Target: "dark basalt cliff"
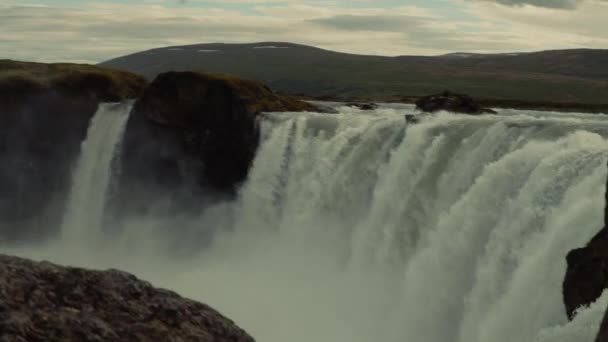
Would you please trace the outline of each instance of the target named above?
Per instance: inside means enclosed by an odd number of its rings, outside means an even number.
[[[0,229],[3,234],[11,235],[2,238],[14,238],[18,235],[41,235],[40,227],[48,227],[59,219],[69,183],[70,171],[79,151],[80,145],[86,134],[87,127],[100,102],[116,102],[137,97],[145,86],[145,80],[134,74],[86,65],[72,64],[43,64],[0,60],[0,225],[8,229]],[[19,226],[19,231],[9,228]]]
[[[572,318],[578,308],[589,305],[597,300],[608,286],[608,229],[603,228],[591,241],[586,247],[574,250],[569,253],[567,257],[568,268],[564,283],[564,300],[566,307],[568,316]]]
[[[100,271],[63,267],[46,262],[36,262],[0,254],[0,341],[114,341],[118,342],[149,341],[249,342],[254,342],[253,338],[231,321],[209,306],[184,298],[171,291],[156,288],[130,274],[116,270]]]
[[[160,75],[149,85],[136,103],[128,125],[123,150],[123,182],[120,188],[131,198],[128,202],[135,209],[144,210],[151,205],[146,197],[136,194],[149,194],[152,188],[173,197],[174,204],[181,198],[190,198],[193,189],[203,189],[207,192],[226,194],[233,193],[237,186],[246,179],[249,168],[257,150],[259,136],[258,115],[263,112],[284,111],[312,111],[317,109],[312,105],[286,96],[279,96],[259,82],[223,75],[209,74],[201,72],[169,72]],[[188,205],[189,200],[184,200],[180,206]]]
[[[257,148],[259,135],[258,116],[261,112],[284,111],[313,111],[319,109],[309,103],[275,93],[262,83],[230,76],[195,72],[170,72],[159,75],[149,86],[139,75],[88,65],[28,63],[4,60],[0,62],[0,180],[0,213],[1,239],[20,239],[49,233],[48,228],[58,226],[69,189],[70,176],[90,121],[100,102],[120,102],[129,99],[137,99],[127,127],[121,153],[122,172],[115,187],[116,196],[108,208],[115,216],[127,212],[137,214],[162,207],[167,210],[191,206],[195,211],[204,206],[202,192],[229,197],[245,179]]]
[[[563,285],[563,296],[567,314],[570,319],[574,318],[577,309],[594,303],[608,287],[608,184],[605,192],[606,204],[604,216],[605,226],[585,247],[573,250],[567,255],[567,270]],[[596,342],[608,342],[608,315],[601,326]]]

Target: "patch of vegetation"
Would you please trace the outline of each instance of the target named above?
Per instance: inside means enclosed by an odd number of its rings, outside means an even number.
[[[23,62],[7,60],[0,60],[0,97],[5,101],[16,101],[32,94],[51,91],[70,96],[85,97],[97,101],[114,102],[137,97],[146,85],[146,81],[143,77],[127,72],[83,64],[72,64],[64,63],[50,64]]]
[[[278,94],[274,92],[267,86],[260,82],[232,75],[220,73],[212,73],[199,71],[195,72],[204,82],[217,85],[221,87],[226,87],[233,91],[236,96],[241,99],[250,111],[257,114],[264,112],[303,111],[313,111],[317,108],[308,103],[291,96],[284,94]]]

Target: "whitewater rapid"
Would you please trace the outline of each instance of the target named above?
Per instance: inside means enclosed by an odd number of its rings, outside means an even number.
[[[180,235],[179,224],[171,224],[172,217],[148,217],[126,224],[122,234],[106,236],[101,229],[86,232],[98,237],[94,242],[66,240],[13,252],[24,256],[92,267],[118,267],[187,296],[206,302],[230,317],[260,341],[457,342],[592,342],[608,302],[606,295],[591,307],[582,309],[572,323],[567,321],[561,291],[568,251],[586,244],[602,227],[608,152],[608,116],[501,110],[500,115],[468,116],[443,113],[422,117],[417,124],[405,124],[404,114],[415,112],[411,106],[383,106],[373,112],[341,107],[340,114],[292,113],[270,113],[262,123],[262,142],[248,179],[233,202],[220,202],[191,219],[200,227],[200,238],[209,232],[205,227],[221,227],[211,243],[189,257],[170,255],[166,240],[171,235],[171,249],[181,237],[184,244],[197,239],[197,233]],[[87,196],[76,202],[95,201],[65,215],[76,229],[84,223],[102,225],[99,199]],[[111,172],[111,163],[97,147],[85,148],[92,141],[93,121],[80,161],[90,158],[104,164],[86,172]],[[80,164],[72,188],[105,195],[100,175],[79,178]],[[160,223],[167,225],[162,233],[143,228]]]

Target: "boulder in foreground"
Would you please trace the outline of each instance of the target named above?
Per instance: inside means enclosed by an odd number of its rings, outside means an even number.
[[[446,91],[440,94],[439,94],[422,97],[416,101],[416,106],[420,111],[432,113],[439,111],[445,111],[457,113],[477,115],[480,114],[495,114],[496,112],[490,109],[484,108],[480,105],[471,97],[463,94],[459,94]]]
[[[114,341],[118,342],[149,341],[251,342],[255,340],[228,319],[207,305],[183,298],[168,290],[157,289],[127,273],[115,270],[96,271],[58,266],[47,262],[36,262],[0,254],[0,341]]]

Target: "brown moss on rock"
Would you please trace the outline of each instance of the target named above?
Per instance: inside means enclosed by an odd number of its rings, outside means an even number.
[[[318,110],[314,105],[289,96],[278,95],[265,85],[259,82],[229,75],[187,71],[189,72],[169,72],[159,75],[149,86],[136,106],[139,110],[145,110],[147,117],[158,123],[183,127],[191,122],[189,108],[193,105],[202,110],[197,115],[210,115],[210,113],[205,114],[205,109],[221,109],[223,108],[211,108],[216,105],[220,97],[227,98],[235,104],[243,105],[249,114],[257,115],[263,112],[285,112],[290,111],[297,112]],[[186,111],[176,111],[177,107],[187,109]]]
[[[415,103],[417,108],[418,109],[424,112],[433,113],[439,111],[446,111],[456,113],[476,115],[481,114],[496,114],[496,112],[490,109],[484,108],[468,95],[454,93],[449,91],[445,91],[440,94],[431,95],[419,98]]]
[[[147,82],[143,77],[127,72],[98,67],[94,65],[62,63],[50,64],[4,60],[0,60],[0,99],[6,101],[21,100],[30,95],[48,91],[57,92],[69,96],[83,96],[99,102],[117,102],[136,97],[141,93]]]

